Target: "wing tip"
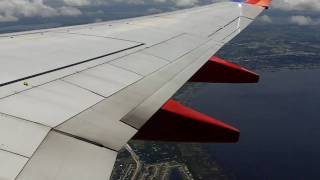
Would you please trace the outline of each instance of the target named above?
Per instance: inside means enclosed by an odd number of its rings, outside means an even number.
[[[263,8],[268,9],[271,4],[272,0],[245,0],[246,3],[258,6],[265,7]]]
[[[264,7],[266,9],[268,9],[272,2],[272,0],[233,0],[234,2],[245,3],[257,6]]]

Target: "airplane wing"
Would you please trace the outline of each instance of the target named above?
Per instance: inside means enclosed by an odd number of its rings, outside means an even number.
[[[109,179],[118,152],[148,121],[173,95],[181,87],[225,44],[231,40],[252,22],[269,4],[271,0],[249,0],[245,2],[226,2],[174,12],[130,19],[76,26],[0,35],[0,179],[39,180],[96,180]],[[182,111],[187,110],[174,102],[163,109],[177,107]],[[191,112],[188,117],[200,115],[195,112]]]

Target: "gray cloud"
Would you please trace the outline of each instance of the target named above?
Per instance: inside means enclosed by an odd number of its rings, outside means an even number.
[[[74,7],[70,7],[62,6],[64,7],[57,8],[57,12],[58,11],[60,15],[65,16],[77,16],[82,15],[82,12],[78,9]]]
[[[272,23],[273,22],[270,16],[266,15],[262,15],[261,18],[260,16],[258,20],[261,22],[266,23]]]
[[[177,6],[192,6],[196,5],[199,1],[200,0],[59,0],[62,2],[67,5],[72,6],[82,6],[101,5],[105,5],[119,3],[132,4],[139,5],[148,3],[159,4],[168,3],[172,3],[176,5]]]
[[[0,22],[5,22],[16,21],[20,19],[18,18],[25,17],[44,17],[65,16],[73,16],[80,15],[81,11],[79,9],[72,7],[62,6],[54,8],[47,5],[41,0],[1,0],[0,3]]]
[[[83,14],[82,8],[95,6],[99,6],[103,5],[105,6],[115,4],[140,5],[147,4],[163,4],[165,3],[172,4],[178,7],[182,7],[193,6],[197,4],[200,0],[0,0],[0,22],[8,22],[17,21],[21,18],[36,17],[45,17],[68,16],[78,16]]]
[[[318,25],[320,24],[320,20],[318,19],[314,19],[308,16],[293,16],[290,18],[290,22],[294,24],[296,24],[302,26],[314,25]]]
[[[171,0],[178,6],[193,6],[197,4],[198,2],[198,0]]]
[[[289,11],[291,10],[304,11],[320,11],[320,0],[275,0],[272,2],[272,6],[277,9]]]

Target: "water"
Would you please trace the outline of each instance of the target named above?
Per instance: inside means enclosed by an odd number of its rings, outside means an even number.
[[[241,141],[237,144],[219,144],[207,145],[210,150],[220,162],[229,175],[235,179],[270,179],[274,180],[279,179],[289,179],[293,180],[312,179],[320,179],[320,174],[319,170],[320,153],[320,69],[301,70],[273,72],[264,72],[260,73],[262,78],[259,84],[242,85],[236,84],[218,84],[208,85],[204,88],[198,90],[191,103],[193,107],[214,117],[229,123],[241,129]]]
[[[184,180],[184,179],[180,172],[177,168],[173,168],[175,169],[172,169],[172,171],[170,175],[169,179],[178,180]]]

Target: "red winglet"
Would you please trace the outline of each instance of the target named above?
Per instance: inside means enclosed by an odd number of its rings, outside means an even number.
[[[197,82],[218,83],[255,83],[259,81],[259,75],[255,73],[244,68],[226,61],[214,56],[188,81],[193,82]]]
[[[255,5],[265,7],[263,8],[268,8],[270,5],[272,1],[273,0],[246,0],[246,3]]]
[[[170,100],[137,132],[133,139],[146,140],[158,141],[179,142],[238,142],[240,133],[239,130],[222,122],[221,122],[206,115],[202,114],[184,106],[179,103],[172,100]]]

